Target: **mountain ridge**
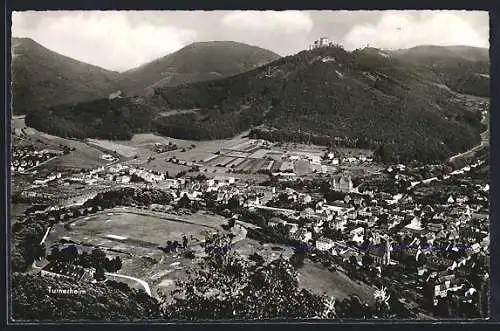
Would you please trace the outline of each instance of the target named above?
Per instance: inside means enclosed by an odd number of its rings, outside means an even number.
[[[430,67],[418,63],[410,65],[407,60],[385,54],[380,50],[367,49],[348,52],[340,47],[328,47],[281,58],[270,63],[230,77],[170,87],[155,88],[151,96],[144,98],[130,98],[117,101],[99,101],[68,107],[53,108],[52,117],[27,116],[27,121],[57,135],[91,136],[115,139],[127,139],[133,132],[155,131],[171,137],[200,140],[226,138],[254,127],[253,135],[272,140],[301,140],[314,138],[316,142],[324,144],[337,144],[340,139],[345,144],[376,149],[388,159],[396,155],[407,160],[415,159],[437,160],[466,149],[477,142],[482,128],[479,111],[470,111],[456,99],[451,91],[436,88],[442,80]],[[200,109],[195,112],[181,113],[166,117],[156,116],[161,110]],[[84,131],[71,129],[76,118],[88,124]],[[104,110],[104,114],[94,112],[95,108]],[[98,119],[99,125],[92,124]],[[59,121],[64,124],[55,125]]]
[[[163,86],[172,86],[199,81],[210,80],[234,75],[270,62],[280,57],[275,53],[259,47],[233,41],[206,41],[192,43],[172,53],[121,73],[119,83],[128,95],[144,94],[144,90]]]
[[[23,115],[26,111],[65,104],[71,104],[109,97],[111,93],[121,91],[123,95],[145,95],[154,88],[167,85],[174,85],[229,76],[268,62],[280,56],[258,47],[230,41],[193,43],[175,52],[121,73],[116,71],[112,71],[74,59],[51,50],[30,38],[21,38],[13,37],[11,51],[13,55],[12,66],[12,86],[14,113]],[[190,62],[208,64],[206,73],[195,67],[191,71]],[[174,68],[173,72],[169,73],[170,77],[161,76],[162,71],[168,71],[162,67],[162,62]],[[204,60],[205,53],[212,54],[216,61]],[[203,46],[201,52],[195,49]]]

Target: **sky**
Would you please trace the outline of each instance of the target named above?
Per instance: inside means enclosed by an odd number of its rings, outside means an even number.
[[[487,12],[475,11],[418,11],[36,11],[14,12],[12,16],[12,37],[29,37],[46,47],[61,54],[110,70],[125,71],[173,52],[195,41],[228,40],[242,42],[271,50],[282,56],[291,55],[308,48],[309,44],[320,37],[328,37],[330,41],[341,44],[348,50],[369,46],[385,49],[407,48],[419,45],[465,45],[489,48],[489,18]]]

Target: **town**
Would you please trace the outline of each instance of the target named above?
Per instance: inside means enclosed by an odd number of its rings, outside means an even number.
[[[345,274],[357,286],[355,293],[369,302],[380,287],[398,299],[404,315],[431,318],[455,316],[479,317],[486,315],[489,269],[488,182],[480,170],[485,166],[485,159],[470,159],[459,168],[444,164],[412,166],[400,164],[382,165],[371,152],[364,150],[272,143],[268,141],[243,138],[201,157],[194,144],[158,151],[159,143],[153,144],[149,154],[124,157],[114,151],[101,151],[99,166],[84,169],[57,167],[57,172],[44,170],[44,165],[15,175],[18,189],[13,192],[13,201],[31,205],[13,225],[14,238],[25,242],[26,228],[38,227],[38,235],[30,256],[14,254],[14,264],[30,265],[45,276],[62,277],[76,281],[104,281],[110,277],[153,295],[174,286],[173,278],[183,273],[188,260],[204,256],[208,237],[222,232],[231,234],[233,249],[259,254],[270,260],[280,255],[289,257],[300,273],[305,261],[313,268],[334,274]],[[30,147],[14,154],[13,162],[45,154]],[[331,283],[326,291],[336,293],[342,284]],[[67,148],[65,153],[78,153]]]
[[[488,30],[491,20],[486,11],[330,10],[171,10],[70,11],[30,10],[13,7],[11,24],[10,125],[7,139],[10,203],[7,224],[9,323],[119,322],[188,323],[208,321],[330,323],[420,321],[438,324],[453,321],[494,319],[490,224],[490,127],[491,67]]]

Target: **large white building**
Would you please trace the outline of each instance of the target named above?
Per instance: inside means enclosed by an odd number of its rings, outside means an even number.
[[[325,238],[323,237],[316,240],[316,248],[321,251],[327,251],[334,247],[335,245],[334,241],[328,238]]]
[[[342,176],[338,177],[333,177],[333,178],[330,183],[333,189],[336,190],[343,192],[347,192],[347,193],[351,192],[354,188],[351,176]]]

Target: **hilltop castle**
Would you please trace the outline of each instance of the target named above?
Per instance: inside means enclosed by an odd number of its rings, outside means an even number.
[[[319,48],[334,46],[341,46],[332,42],[330,42],[328,37],[320,37],[319,39],[314,41],[314,43],[309,45],[309,50],[311,50]]]

